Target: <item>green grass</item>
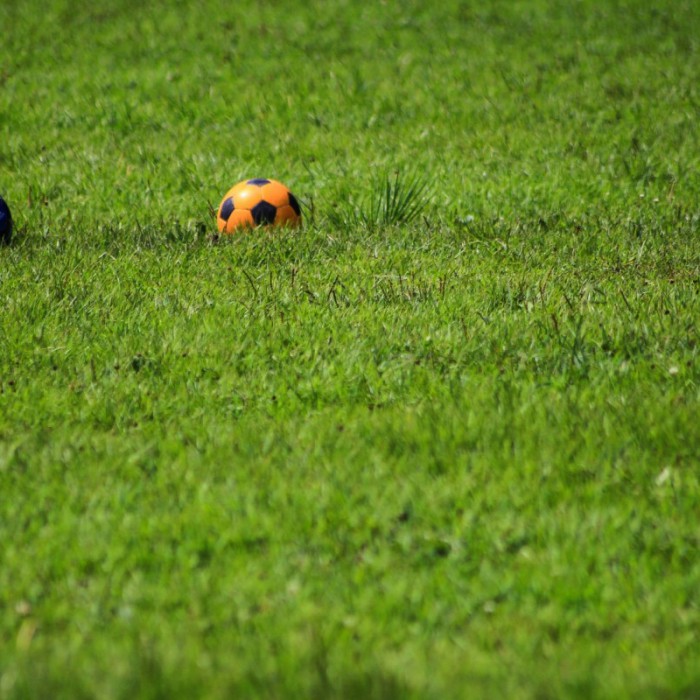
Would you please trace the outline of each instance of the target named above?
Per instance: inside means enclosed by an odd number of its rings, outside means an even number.
[[[14,210],[16,240],[0,250],[0,699],[24,698],[697,698],[700,693],[700,401],[698,353],[700,298],[700,9],[695,2],[372,2],[136,3],[7,2],[0,7],[0,192]],[[301,231],[218,238],[210,210],[233,183],[253,175],[280,178],[303,201],[306,224]]]

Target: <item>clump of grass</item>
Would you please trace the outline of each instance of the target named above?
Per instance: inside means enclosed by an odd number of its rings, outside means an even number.
[[[415,221],[425,209],[429,200],[427,192],[428,182],[425,177],[417,173],[409,173],[396,169],[393,173],[384,173],[372,178],[370,192],[357,202],[351,198],[340,200],[330,212],[329,216],[330,224],[341,229],[355,229],[359,227],[371,230],[396,225],[409,224]]]

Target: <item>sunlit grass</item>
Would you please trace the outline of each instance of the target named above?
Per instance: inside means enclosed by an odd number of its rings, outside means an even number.
[[[700,162],[693,106],[699,101],[696,3],[488,3],[259,3],[248,8],[118,1],[108,8],[11,0],[1,5],[0,84],[0,193],[12,206],[16,235],[0,252],[0,698],[58,697],[521,698],[691,698],[698,688],[700,452],[698,373]],[[218,236],[210,208],[234,182],[256,175],[286,182],[304,204],[304,227],[293,232],[262,228],[237,236]]]

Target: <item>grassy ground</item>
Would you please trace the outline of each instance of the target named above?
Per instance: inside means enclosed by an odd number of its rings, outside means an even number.
[[[700,694],[700,448],[698,338],[700,311],[700,9],[695,2],[335,2],[175,3],[79,3],[8,0],[0,8],[0,191],[14,211],[16,240],[0,251],[0,697],[535,698],[697,698]],[[307,224],[300,232],[217,239],[210,209],[234,182],[253,175],[280,178],[303,200]],[[401,192],[422,177],[428,198],[420,217],[409,223],[382,221],[370,200],[397,173]]]

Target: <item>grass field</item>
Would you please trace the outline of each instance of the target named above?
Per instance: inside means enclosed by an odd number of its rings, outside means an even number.
[[[668,698],[700,698],[700,5],[692,0],[382,2],[255,0],[250,4],[4,0],[0,8],[0,193],[13,208],[14,242],[0,249],[0,699],[34,698]],[[248,177],[273,177],[286,183],[304,204],[303,229],[218,238],[211,212],[231,184]],[[387,185],[403,196],[415,189],[418,216],[404,222],[382,197]]]

